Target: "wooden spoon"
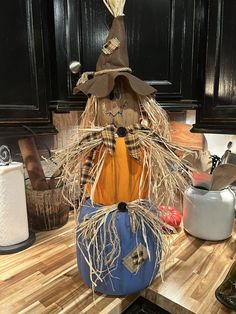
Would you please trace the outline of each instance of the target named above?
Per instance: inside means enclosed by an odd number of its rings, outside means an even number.
[[[212,180],[210,188],[210,190],[215,190],[213,191],[221,190],[225,188],[231,184],[236,180],[236,165],[230,164],[224,164],[217,167],[216,167],[212,174]]]
[[[49,189],[48,184],[45,177],[43,169],[41,164],[40,157],[35,141],[34,137],[27,137],[23,138],[19,138],[18,142],[23,160],[28,173],[31,184],[33,189],[35,190],[39,190],[43,191]]]

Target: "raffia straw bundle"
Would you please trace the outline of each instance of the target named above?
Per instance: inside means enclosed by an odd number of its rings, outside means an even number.
[[[110,12],[114,17],[116,17],[124,15],[123,13],[126,0],[103,0],[104,3]]]
[[[121,246],[120,239],[116,225],[118,212],[117,209],[117,204],[110,206],[105,206],[98,209],[79,224],[76,231],[77,237],[77,244],[90,270],[90,278],[93,290],[96,288],[98,280],[102,282],[107,275],[112,275],[112,272],[117,268],[117,262],[121,252]],[[146,246],[149,258],[150,258],[150,251],[147,236],[147,228],[150,230],[155,242],[152,245],[159,247],[161,246],[166,256],[169,251],[168,237],[162,238],[162,226],[157,215],[153,213],[145,200],[138,200],[127,204],[127,206],[131,229],[133,233],[139,232]],[[161,252],[160,249],[157,253],[156,263],[153,272],[153,276],[161,260]],[[107,250],[107,244],[109,242],[110,246],[109,253]]]
[[[148,180],[149,193],[148,198],[157,208],[162,205],[173,206],[175,198],[177,192],[183,192],[187,184],[185,177],[189,175],[183,163],[174,152],[176,149],[181,150],[179,146],[174,145],[170,143],[150,129],[146,129],[136,131],[138,137],[140,148],[143,152],[144,157],[142,174],[140,182],[140,194]],[[93,166],[90,173],[94,180],[91,183],[91,192],[90,197],[92,201],[99,178],[103,167],[105,156],[107,152],[104,146],[102,137],[96,138],[96,136],[85,142],[85,137],[88,133],[95,135],[102,132],[103,128],[96,128],[92,129],[81,129],[79,138],[66,149],[57,152],[62,170],[62,181],[70,185],[70,194],[73,200],[75,194],[80,195],[80,201],[78,205],[81,206],[86,196],[81,186],[81,170],[86,158],[91,151],[96,148],[98,156],[97,161]],[[185,154],[187,149],[182,149]],[[73,206],[72,200],[71,205]]]
[[[74,200],[79,198],[79,200],[83,201],[85,196],[82,191],[80,181],[81,183],[81,173],[83,164],[86,160],[86,156],[95,148],[102,147],[102,139],[95,139],[91,141],[87,142],[83,142],[83,138],[89,133],[93,132],[94,133],[99,132],[103,130],[103,128],[95,128],[91,129],[75,129],[76,136],[69,145],[65,148],[58,150],[55,154],[55,159],[59,168],[61,173],[59,183],[63,185],[66,183],[69,188],[68,198],[66,198],[72,207],[76,210],[81,206],[81,202],[75,204]],[[96,165],[92,170],[95,176],[102,170]],[[82,194],[84,195],[81,199]]]
[[[168,120],[167,115],[165,111],[156,101],[153,97],[149,96],[140,96],[138,97],[139,101],[139,105],[141,114],[144,120],[147,119],[147,126],[163,138],[168,141],[170,140],[170,133]]]
[[[90,128],[94,128],[96,123],[96,120],[98,104],[97,97],[95,96],[90,96],[92,97],[88,98],[86,106],[84,111],[81,117],[81,121],[79,126],[81,128],[79,129]]]

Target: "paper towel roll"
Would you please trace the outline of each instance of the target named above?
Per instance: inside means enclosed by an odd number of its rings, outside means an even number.
[[[7,246],[17,244],[26,240],[29,236],[27,213],[26,204],[25,189],[23,171],[23,167],[22,163],[14,162],[7,166],[0,166],[0,246]]]

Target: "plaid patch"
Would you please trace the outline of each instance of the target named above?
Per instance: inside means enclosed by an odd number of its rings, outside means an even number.
[[[93,179],[91,175],[91,169],[93,168],[94,164],[94,160],[96,152],[96,149],[92,149],[94,150],[91,150],[84,163],[82,168],[81,175],[81,186],[83,186],[87,183],[93,183],[94,180]]]
[[[120,45],[120,40],[119,42],[118,38],[113,38],[111,39],[104,45],[102,50],[104,54],[109,55],[113,53],[115,49],[116,50]]]
[[[112,156],[114,154],[116,141],[115,142],[115,137],[114,135],[116,131],[116,129],[113,125],[109,125],[103,130],[101,135],[102,135],[103,142],[106,148]]]
[[[126,136],[125,141],[129,154],[135,159],[139,160],[140,158],[140,152],[139,139],[137,134],[132,134],[128,133]]]
[[[139,124],[134,124],[134,125],[127,128],[128,130],[128,132],[125,138],[125,142],[130,155],[134,158],[138,160],[140,159],[140,147],[139,142],[140,142],[137,131],[142,129],[142,126]]]
[[[95,132],[93,133],[89,133],[82,138],[80,142],[80,143],[84,143],[88,142],[101,138],[101,132]]]

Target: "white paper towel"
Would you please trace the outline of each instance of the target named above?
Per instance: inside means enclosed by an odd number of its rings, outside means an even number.
[[[23,167],[22,163],[14,162],[7,166],[0,166],[0,246],[7,246],[16,244],[24,241],[29,238],[28,224],[26,204],[25,189],[23,171]]]

